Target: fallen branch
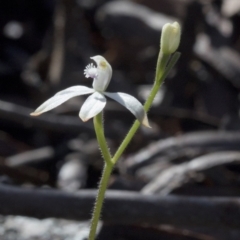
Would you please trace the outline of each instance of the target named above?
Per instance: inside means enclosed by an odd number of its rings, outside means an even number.
[[[186,197],[172,196],[162,197],[155,195],[143,195],[139,193],[124,191],[113,191],[109,190],[107,193],[102,218],[105,222],[129,224],[169,224],[178,227],[198,227],[202,226],[222,228],[224,229],[239,228],[240,224],[240,198],[232,198]],[[39,218],[47,218],[51,217],[78,220],[85,220],[89,219],[92,211],[92,207],[95,199],[96,191],[92,190],[82,190],[75,194],[68,193],[54,190],[40,190],[28,189],[6,186],[1,185],[0,188],[0,214],[5,215],[21,215]]]

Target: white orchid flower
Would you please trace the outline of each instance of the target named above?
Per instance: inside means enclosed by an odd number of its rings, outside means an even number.
[[[39,106],[31,115],[33,116],[37,116],[52,109],[57,107],[66,101],[73,97],[82,95],[91,94],[86,100],[82,106],[80,110],[79,116],[84,122],[95,116],[102,111],[106,104],[106,100],[105,96],[113,99],[128,109],[141,123],[147,127],[150,127],[148,121],[147,115],[141,103],[135,98],[129,94],[117,92],[118,93],[110,93],[105,91],[108,86],[112,76],[112,69],[110,65],[103,56],[95,56],[90,58],[96,62],[97,66],[96,68],[92,63],[87,66],[84,71],[85,78],[93,78],[93,88],[82,86],[76,86],[70,87],[64,90],[59,92]]]

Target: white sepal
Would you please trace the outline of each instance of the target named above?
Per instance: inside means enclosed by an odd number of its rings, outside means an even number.
[[[118,93],[120,92],[114,93],[104,92],[105,95],[113,99],[128,109],[140,122],[142,124],[145,126],[150,128],[150,126],[148,120],[147,115],[141,103],[134,97],[128,94],[124,93]]]
[[[93,89],[85,86],[81,86],[82,85],[78,86],[73,86],[65,89],[56,93],[54,96],[60,95],[71,94],[73,98],[75,96],[89,94],[94,92],[94,90]]]
[[[82,106],[79,115],[79,117],[85,122],[91,118],[95,116],[102,111],[106,104],[106,98],[102,94],[98,92],[94,92],[93,94],[88,97]]]
[[[59,92],[51,98],[46,101],[41,105],[32,113],[29,115],[33,116],[37,116],[52,109],[57,107],[66,101],[73,97],[81,95],[88,94],[94,92],[94,90],[90,88],[83,86],[73,86],[75,87],[71,87]]]
[[[97,66],[97,75],[94,79],[93,83],[93,87],[96,91],[103,92],[105,91],[108,86],[112,76],[112,69],[110,65],[104,57],[97,55],[99,56],[90,57],[96,62]]]

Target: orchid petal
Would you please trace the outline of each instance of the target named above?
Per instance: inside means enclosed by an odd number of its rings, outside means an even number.
[[[46,101],[41,105],[32,113],[29,115],[36,116],[37,116],[52,109],[57,107],[63,103],[71,98],[76,96],[88,94],[94,92],[94,90],[90,88],[83,86],[75,86],[71,87],[59,92],[51,98]]]
[[[97,66],[97,74],[93,82],[93,88],[97,91],[101,92],[105,91],[108,86],[112,76],[112,70],[111,66],[104,57],[97,55],[99,56],[90,57],[96,62]]]
[[[106,104],[106,99],[103,94],[102,94],[98,92],[94,92],[93,94],[88,97],[82,106],[79,115],[79,117],[85,122],[91,118],[95,116],[102,111]]]
[[[104,92],[105,95],[113,99],[128,109],[144,126],[149,127],[150,127],[148,120],[147,115],[142,105],[137,99],[130,95],[125,93],[118,93],[120,92],[114,93]]]

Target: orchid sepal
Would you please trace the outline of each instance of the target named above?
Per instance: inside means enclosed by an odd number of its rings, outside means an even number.
[[[134,97],[128,94],[119,92],[114,93],[104,92],[104,95],[108,96],[108,97],[113,99],[122,105],[126,108],[138,119],[140,123],[147,127],[151,128],[148,121],[147,115],[141,103]]]
[[[89,94],[94,92],[94,90],[90,88],[83,86],[73,86],[59,92],[49,99],[39,106],[34,112],[30,113],[31,116],[38,116],[45,112],[49,111],[57,107],[71,98],[77,96]]]

